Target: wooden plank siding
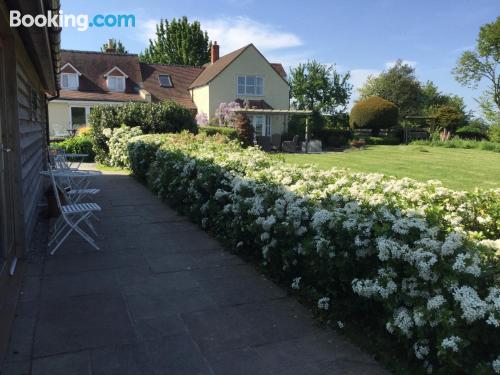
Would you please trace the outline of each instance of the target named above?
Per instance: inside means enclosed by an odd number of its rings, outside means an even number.
[[[18,63],[16,71],[17,73],[17,95],[19,130],[19,141],[21,173],[21,183],[22,189],[21,193],[23,205],[23,213],[26,237],[24,243],[29,243],[38,215],[38,205],[41,200],[44,184],[40,172],[45,166],[46,155],[47,151],[46,140],[46,108],[44,95],[31,85],[33,81],[28,78],[28,74],[25,70],[22,64]]]

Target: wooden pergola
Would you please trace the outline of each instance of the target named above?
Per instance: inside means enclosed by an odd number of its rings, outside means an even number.
[[[306,123],[305,136],[306,146],[305,150],[306,154],[309,150],[309,116],[314,112],[310,110],[294,110],[290,109],[286,110],[280,109],[268,109],[246,108],[240,108],[233,111],[237,113],[252,114],[259,114],[280,115],[278,114],[284,115],[284,121],[286,126],[286,130],[288,130],[288,116],[293,115],[306,116]]]
[[[435,129],[437,117],[433,116],[405,116],[405,120],[414,121],[422,120],[429,123],[429,133],[433,133]],[[405,143],[408,143],[408,138],[409,134],[408,133],[410,129],[406,127],[404,129]]]

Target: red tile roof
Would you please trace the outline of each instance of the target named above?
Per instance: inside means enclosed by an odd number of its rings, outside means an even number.
[[[65,90],[61,90],[59,99],[66,100],[100,101],[120,102],[139,101],[146,101],[137,93],[115,92],[89,91],[81,91]]]
[[[277,72],[282,78],[286,79],[287,75],[285,70],[281,63],[270,63],[270,64]]]
[[[217,76],[250,46],[252,45],[250,44],[221,57],[217,61],[212,64],[206,64],[205,68],[201,74],[193,81],[189,88],[193,88],[203,86],[207,84],[211,81]]]
[[[138,57],[136,54],[118,54],[84,51],[66,50],[61,50],[61,66],[63,66],[68,62],[78,70],[82,74],[79,78],[79,89],[81,92],[110,93],[104,75],[114,67],[118,67],[127,74],[125,93],[130,94],[138,94],[142,80]]]
[[[151,94],[153,101],[160,101],[168,99],[176,102],[190,109],[197,109],[191,98],[189,90],[190,85],[203,70],[201,67],[183,66],[156,64],[152,64],[140,63],[143,81],[144,83],[143,88]],[[172,83],[172,87],[160,87],[158,76],[161,74],[166,74],[170,75]]]
[[[204,70],[188,88],[194,88],[206,85],[222,72],[229,65],[242,54],[245,50],[251,46],[255,48],[252,43],[241,48],[223,56],[213,64],[207,64]],[[270,63],[271,67],[286,81],[286,73],[283,67],[280,63]],[[267,61],[263,55],[262,57]]]
[[[222,57],[213,64],[208,64],[203,67],[182,66],[140,63],[137,54],[120,54],[84,51],[62,50],[61,59],[62,67],[68,62],[81,73],[78,91],[61,90],[59,99],[74,100],[105,101],[145,101],[139,93],[141,88],[150,93],[152,101],[172,100],[190,109],[197,109],[191,97],[189,89],[207,84],[221,72],[252,44],[250,44]],[[104,75],[116,66],[127,75],[125,92],[109,92]],[[161,87],[158,78],[159,74],[169,74],[172,82],[172,87]],[[285,80],[286,74],[282,64],[272,63],[271,67]],[[259,107],[265,105],[259,102],[252,105]],[[68,68],[64,71],[73,71]]]

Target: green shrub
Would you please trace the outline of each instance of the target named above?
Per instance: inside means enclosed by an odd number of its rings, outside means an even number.
[[[436,117],[436,124],[440,130],[445,129],[453,133],[455,131],[462,125],[465,123],[466,117],[462,109],[452,104],[445,104],[433,108],[430,114]]]
[[[340,128],[327,128],[329,127],[317,130],[314,137],[322,141],[322,147],[339,147],[348,146],[349,142],[353,137],[352,131],[350,129]]]
[[[488,130],[488,136],[491,141],[494,142],[500,143],[500,123],[496,123],[496,124],[491,125]]]
[[[104,136],[108,139],[107,143],[109,151],[108,161],[111,166],[122,168],[129,168],[127,145],[130,139],[143,134],[140,127],[130,127],[123,125],[121,127],[112,129],[108,128],[103,129]]]
[[[95,153],[93,149],[92,140],[90,136],[84,135],[79,135],[65,140],[60,142],[52,142],[50,145],[51,148],[56,149],[63,149],[66,153],[83,154],[88,154],[84,161],[89,162],[93,162],[95,158]]]
[[[484,140],[488,139],[486,132],[479,128],[475,126],[471,125],[468,125],[457,129],[456,134],[459,138],[463,139],[480,140]]]
[[[255,133],[254,128],[251,123],[247,115],[243,113],[239,113],[235,116],[234,121],[235,129],[237,133],[238,139],[242,145],[246,147],[254,145],[254,137]]]
[[[399,111],[398,107],[393,103],[377,96],[373,96],[359,101],[352,108],[349,121],[352,128],[366,128],[372,130],[372,135],[377,136],[381,128],[382,129],[388,129],[397,126],[398,123]]]
[[[385,352],[398,347],[402,356],[421,365],[424,372],[432,366],[436,374],[488,373],[500,350],[499,322],[500,318],[499,259],[495,254],[500,233],[499,191],[454,192],[435,182],[420,183],[410,179],[397,179],[376,174],[365,174],[336,169],[321,172],[313,166],[292,166],[252,147],[242,149],[237,142],[221,141],[214,137],[184,134],[134,137],[129,146],[131,165],[139,165],[143,176],[145,169],[149,186],[161,198],[219,237],[235,252],[254,257],[266,271],[305,297],[326,320],[366,325],[375,330],[380,338],[389,337],[381,347]]]
[[[456,137],[446,141],[440,141],[439,139],[425,140],[420,140],[411,142],[411,144],[416,145],[431,146],[436,147],[453,148],[474,149],[478,149],[487,151],[500,152],[500,143],[485,141],[480,141],[461,139]]]
[[[372,136],[370,137],[365,137],[364,140],[367,145],[399,145],[401,142],[399,138],[395,137],[388,136],[386,137],[376,137]]]
[[[213,136],[217,134],[223,135],[229,138],[230,139],[234,140],[238,138],[238,135],[235,129],[235,128],[228,127],[214,126],[201,126],[197,128],[200,134],[201,133],[208,135],[206,136]]]
[[[182,106],[173,102],[162,102],[160,103],[127,103],[119,106],[113,105],[101,105],[93,107],[88,118],[92,128],[91,135],[94,149],[96,156],[96,160],[104,164],[109,164],[109,150],[107,144],[107,139],[103,133],[103,129],[111,129],[118,128],[123,124],[132,127],[139,127],[144,134],[179,132],[183,130],[187,130],[193,132],[197,132],[197,126],[194,120],[194,113]]]

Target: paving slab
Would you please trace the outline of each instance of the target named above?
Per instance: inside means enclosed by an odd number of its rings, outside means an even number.
[[[149,191],[130,176],[106,172],[94,180],[94,185],[102,190],[96,200],[103,209],[96,227],[99,233],[97,242],[102,250],[96,250],[73,234],[54,256],[47,256],[46,242],[31,245],[39,254],[28,266],[19,300],[8,353],[1,369],[0,374],[70,375],[236,375],[240,374],[265,375],[387,374],[384,370],[369,356],[332,331],[318,326],[309,311],[241,258],[224,249],[218,241],[160,201]]]

